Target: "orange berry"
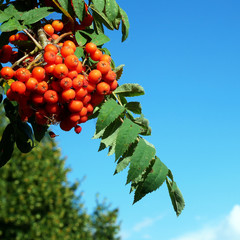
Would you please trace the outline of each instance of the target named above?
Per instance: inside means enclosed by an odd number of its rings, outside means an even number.
[[[0,72],[1,76],[5,79],[11,79],[14,75],[14,70],[10,67],[3,67]]]
[[[85,47],[85,51],[90,54],[93,54],[97,49],[97,48],[96,44],[95,44],[91,42],[90,42],[88,43],[87,43]]]
[[[90,82],[96,84],[101,81],[102,77],[102,74],[99,70],[95,69],[91,71],[90,72],[88,76],[89,83]]]
[[[62,57],[66,58],[67,56],[75,54],[74,53],[74,49],[72,47],[66,46],[64,46],[62,47],[60,52],[61,52]]]
[[[43,81],[41,80],[45,79],[45,72],[46,72],[44,68],[39,66],[38,67],[34,67],[32,71],[32,77],[38,80],[38,82]]]
[[[52,23],[52,26],[56,32],[60,32],[63,28],[64,26],[62,21],[58,20],[54,20]]]
[[[108,83],[104,82],[100,82],[99,85],[98,83],[96,89],[99,94],[103,95],[107,95],[110,91],[110,85]]]
[[[10,87],[12,92],[17,93],[15,94],[23,95],[26,91],[26,87],[24,83],[20,81],[16,81],[12,83]]]
[[[58,102],[58,95],[56,91],[52,90],[47,90],[44,94],[44,101],[48,103],[53,104]]]
[[[61,95],[62,97],[63,102],[67,102],[67,103],[71,101],[71,100],[75,98],[76,94],[74,90],[72,89],[66,89],[68,90],[64,90]]]
[[[44,49],[45,52],[52,51],[56,54],[58,53],[58,49],[55,45],[51,44],[47,44]]]
[[[68,73],[68,69],[66,65],[64,64],[57,64],[54,69],[53,73],[56,78],[60,79],[66,77]]]
[[[38,84],[38,80],[32,77],[31,77],[25,82],[26,88],[28,91],[33,91],[37,89]]]
[[[73,55],[69,55],[64,59],[64,64],[69,68],[67,69],[72,70],[76,69],[79,63],[79,61],[77,57],[78,56]]]
[[[104,61],[99,61],[97,64],[97,69],[103,74],[107,74],[111,69],[110,64],[108,62]]]
[[[63,46],[67,46],[71,47],[74,51],[75,53],[76,49],[76,46],[74,42],[70,40],[66,40],[63,44]]]
[[[46,33],[51,36],[52,34],[53,36],[54,30],[54,29],[51,24],[46,24],[43,28]]]
[[[16,70],[15,75],[15,76],[19,81],[24,82],[25,82],[30,78],[31,74],[29,70],[25,68],[20,68]]]
[[[83,105],[82,101],[78,100],[71,100],[68,104],[68,108],[70,112],[80,112],[82,110],[83,106]]]
[[[90,57],[93,59],[91,60],[98,61],[99,61],[103,54],[102,53],[98,48],[95,52],[90,54]]]

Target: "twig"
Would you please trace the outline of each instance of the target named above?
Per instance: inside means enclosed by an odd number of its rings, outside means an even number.
[[[33,37],[26,29],[22,30],[28,35],[37,47],[41,50],[42,50],[42,47]]]
[[[72,31],[65,33],[61,35],[56,39],[52,42],[55,44],[56,44],[60,42],[61,40],[67,36],[68,36],[74,33],[70,32]]]

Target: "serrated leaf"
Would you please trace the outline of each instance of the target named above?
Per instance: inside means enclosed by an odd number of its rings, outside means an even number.
[[[122,155],[126,152],[131,145],[137,138],[140,131],[140,126],[134,123],[130,120],[126,118],[120,128],[117,136],[115,150],[115,160],[116,160]]]
[[[129,34],[129,28],[130,26],[128,17],[126,13],[123,9],[120,8],[120,12],[122,20],[122,42],[126,40]]]
[[[140,134],[143,135],[147,136],[150,135],[151,135],[151,127],[149,125],[149,120],[145,118],[144,117],[142,114],[141,116],[134,119],[134,122],[139,125],[142,126],[142,130]]]
[[[139,142],[131,158],[130,167],[128,173],[127,179],[127,183],[131,182],[132,181],[142,174],[145,169],[149,166],[151,160],[154,159],[156,151],[153,145],[152,145],[145,140],[141,138],[140,138]]]
[[[110,38],[104,34],[102,33],[103,34],[96,35],[93,37],[91,42],[97,45],[98,46],[102,45],[111,40],[110,39]]]
[[[114,70],[112,70],[116,73],[117,77],[116,75],[116,80],[119,80],[120,79],[123,72],[123,67],[126,65],[123,64],[121,65],[117,66],[119,67],[114,68]]]
[[[7,22],[6,22],[1,25],[0,27],[0,31],[3,32],[10,32],[14,30],[16,30],[20,31],[26,28],[25,26],[20,24],[19,21],[14,18],[9,19]]]
[[[117,137],[120,129],[120,127],[122,123],[119,119],[117,119],[105,129],[103,134],[102,137],[101,144],[102,142],[105,146],[106,147],[113,146],[116,142]]]
[[[18,110],[17,103],[12,101],[8,101],[10,100],[7,98],[5,98],[3,102],[4,107],[5,111],[5,115],[9,118],[10,122],[14,122],[18,119],[19,115],[18,114]]]
[[[35,23],[42,19],[46,17],[52,12],[49,11],[53,9],[49,7],[40,7],[42,8],[33,9],[29,11],[23,13],[20,20],[24,21],[23,22],[23,24],[28,25]]]
[[[73,53],[79,58],[85,57],[84,51],[82,47],[77,47],[75,52]]]
[[[118,118],[121,113],[125,110],[125,108],[121,106],[115,101],[112,99],[110,99],[103,104],[100,110],[96,125],[96,133],[97,133],[108,126],[109,125],[117,118]]]
[[[119,86],[114,92],[116,94],[120,94],[126,97],[130,97],[144,95],[145,92],[144,91],[143,87],[138,84],[137,84],[127,83],[129,84],[124,84]]]
[[[118,17],[113,21],[113,25],[116,30],[118,30],[121,22],[121,18],[118,18]]]
[[[92,5],[90,5],[91,8],[93,12],[93,16],[95,20],[96,19],[98,21],[99,21],[105,25],[108,29],[113,30],[114,30],[113,24],[111,22],[104,13],[99,11]]]
[[[36,123],[34,117],[30,117],[32,118],[29,118],[29,122],[30,122],[33,129],[35,140],[36,138],[36,141],[40,142],[43,138],[44,137],[46,132],[47,132],[48,126],[46,125],[41,125]]]
[[[128,102],[125,106],[127,109],[136,114],[141,114],[142,112],[142,110],[140,102]]]
[[[12,17],[11,15],[7,14],[2,11],[0,11],[0,23],[7,21],[8,19]]]
[[[105,0],[92,0],[93,3],[95,8],[100,12],[102,12],[104,10],[105,4]]]
[[[85,2],[82,0],[71,0],[72,2],[73,8],[76,15],[79,19],[81,21],[83,20],[85,8]]]
[[[4,166],[10,159],[12,155],[14,149],[15,139],[14,129],[12,124],[11,123],[7,125],[3,133],[0,143],[0,168]]]
[[[93,22],[94,28],[97,34],[105,33],[104,32],[104,28],[102,22],[96,20],[96,17],[95,19],[93,14]]]
[[[119,7],[115,0],[106,0],[105,11],[106,15],[108,18],[110,22],[114,21],[114,19],[118,16],[119,8]]]
[[[79,32],[81,31],[77,31],[75,34],[75,36],[76,40],[79,45],[79,46],[83,46],[87,43],[87,39]]]
[[[166,179],[166,181],[169,193],[172,203],[173,206],[177,216],[179,216],[184,208],[185,206],[185,202],[181,192],[177,186],[177,184],[173,181],[169,181],[171,180]]]
[[[67,0],[58,0],[58,1],[62,8],[66,9],[67,10],[68,9],[69,1]]]
[[[4,11],[4,13],[11,17],[13,17],[17,19],[18,20],[19,20],[22,14],[22,12],[20,12],[15,8],[13,4],[10,4]]]
[[[154,191],[160,187],[164,182],[166,179],[168,173],[168,169],[161,161],[157,156],[155,159],[155,160],[154,164],[147,176],[143,182],[137,186],[134,197],[134,202],[132,203],[135,203],[145,196],[147,194]]]

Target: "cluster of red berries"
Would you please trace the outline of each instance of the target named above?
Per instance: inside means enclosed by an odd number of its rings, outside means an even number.
[[[34,117],[36,122],[42,125],[59,124],[62,130],[68,131],[74,128],[77,134],[81,131],[80,123],[84,123],[88,120],[88,116],[92,114],[95,106],[99,105],[104,100],[105,95],[109,94],[118,87],[118,83],[116,79],[116,74],[111,67],[111,57],[101,52],[94,43],[87,43],[85,47],[86,57],[98,62],[92,66],[84,66],[75,54],[76,46],[74,42],[70,40],[66,40],[61,45],[48,43],[44,49],[41,65],[34,66],[30,72],[25,66],[14,70],[10,67],[2,67],[0,74],[5,80],[14,79],[6,94],[9,100],[18,102],[19,108],[19,113],[22,121],[28,121],[29,117]]]

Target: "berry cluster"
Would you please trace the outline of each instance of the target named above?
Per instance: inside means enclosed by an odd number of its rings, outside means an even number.
[[[75,54],[76,48],[76,44],[70,40],[66,40],[57,44],[53,42],[46,45],[40,56],[35,56],[38,60],[35,65],[32,65],[36,59],[31,59],[31,64],[26,67],[18,67],[17,69],[9,67],[3,67],[0,73],[2,77],[7,81],[11,80],[12,82],[6,94],[9,100],[18,102],[19,108],[19,113],[22,121],[28,121],[29,117],[34,117],[36,122],[41,125],[58,124],[63,131],[68,131],[74,128],[76,133],[82,132],[80,124],[86,122],[96,106],[103,102],[105,95],[111,94],[111,92],[117,88],[118,84],[116,78],[116,74],[111,67],[111,58],[108,54],[103,54],[101,50],[92,42],[87,43],[84,49],[86,54],[85,61],[81,62]],[[61,31],[62,22],[54,20],[52,24],[45,25],[44,28],[48,35],[53,36],[54,32]],[[84,64],[89,57],[96,62],[90,66]],[[50,26],[54,28],[53,32],[49,33]]]

